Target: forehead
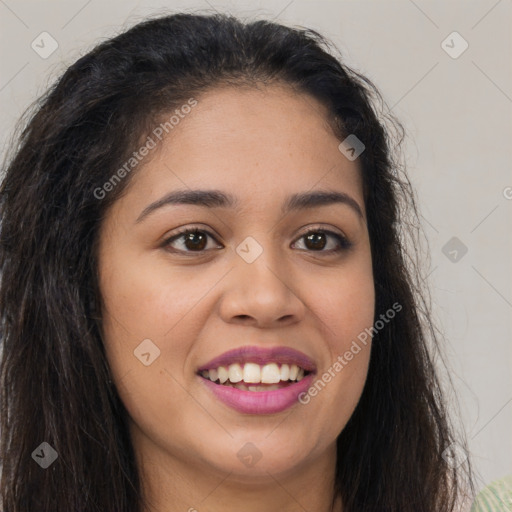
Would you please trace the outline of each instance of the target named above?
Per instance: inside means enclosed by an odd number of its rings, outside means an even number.
[[[321,154],[324,146],[328,144],[337,145],[336,138],[328,122],[329,116],[327,108],[313,97],[299,93],[291,87],[280,85],[254,87],[224,87],[207,92],[198,98],[198,104],[191,113],[182,120],[178,130],[172,131],[167,141],[174,142],[176,146],[185,144],[187,149],[192,145],[206,149],[217,156],[233,157],[233,152],[226,153],[224,144],[246,152],[247,157],[259,154],[259,160],[268,155],[282,154],[288,151],[289,159],[306,152]]]
[[[290,87],[273,85],[258,87],[226,87],[215,89],[196,97],[197,105],[187,114],[182,116],[179,122],[159,144],[154,156],[134,175],[133,186],[147,201],[176,188],[213,188],[229,191],[245,200],[268,206],[268,199],[292,192],[301,192],[315,188],[336,188],[359,198],[362,208],[362,181],[357,161],[350,161],[337,149],[340,142],[330,126],[327,108],[312,96],[298,93]]]

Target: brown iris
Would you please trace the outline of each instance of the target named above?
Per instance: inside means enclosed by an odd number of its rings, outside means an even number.
[[[306,236],[305,237],[306,242],[305,242],[307,247],[308,246],[308,248],[319,249],[323,249],[325,246],[325,233],[314,232],[316,233],[311,233]],[[309,247],[307,244],[309,243],[311,244]]]
[[[187,249],[192,250],[202,250],[206,247],[207,241],[207,236],[199,231],[195,231],[186,234],[184,242]]]

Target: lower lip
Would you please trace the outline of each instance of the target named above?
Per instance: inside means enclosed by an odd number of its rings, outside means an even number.
[[[289,408],[298,402],[298,398],[301,393],[306,392],[311,385],[314,376],[312,372],[298,382],[286,386],[280,389],[268,391],[246,391],[237,389],[232,387],[214,383],[206,378],[199,377],[204,383],[213,393],[216,397],[228,406],[242,413],[249,414],[271,414],[281,412]]]

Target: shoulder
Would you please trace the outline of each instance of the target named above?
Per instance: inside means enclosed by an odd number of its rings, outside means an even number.
[[[512,474],[493,482],[479,493],[472,505],[470,512],[505,512],[512,511]]]

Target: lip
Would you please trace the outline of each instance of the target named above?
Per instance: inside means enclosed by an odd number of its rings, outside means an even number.
[[[314,362],[307,356],[298,350],[282,346],[267,348],[255,346],[244,346],[224,353],[198,368],[198,377],[213,395],[226,405],[239,412],[247,414],[274,414],[284,411],[298,402],[299,395],[304,392],[311,386],[316,370]],[[199,372],[237,363],[242,365],[249,362],[264,365],[273,362],[279,364],[295,364],[309,373],[299,381],[276,390],[266,391],[244,391],[236,388],[215,383],[208,379],[203,378]]]
[[[277,390],[267,391],[246,391],[231,387],[218,384],[202,377],[198,377],[216,397],[228,406],[242,413],[249,414],[274,414],[284,411],[298,402],[298,398],[301,393],[306,392],[313,382],[314,374],[310,373],[301,380],[295,383]]]
[[[202,371],[217,368],[220,366],[228,366],[236,363],[243,364],[250,362],[262,365],[274,362],[280,364],[295,364],[300,367],[309,372],[316,372],[316,367],[312,360],[302,352],[292,348],[281,346],[269,348],[265,348],[256,346],[244,346],[224,353],[198,368],[198,373]]]

